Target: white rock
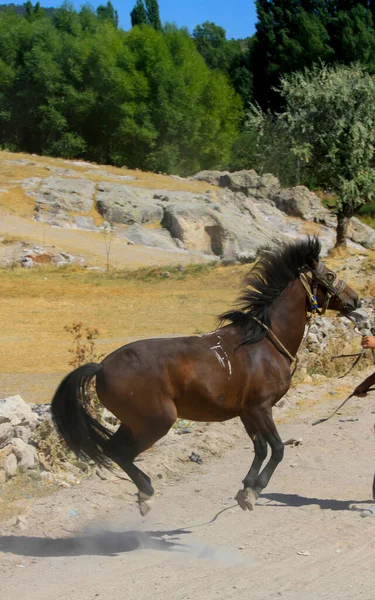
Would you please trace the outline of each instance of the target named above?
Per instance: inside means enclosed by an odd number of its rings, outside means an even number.
[[[313,333],[309,333],[308,337],[307,339],[309,343],[314,344],[318,344],[319,342],[318,336],[317,335]]]
[[[5,422],[0,424],[0,448],[2,448],[9,443],[13,436],[13,430],[12,426],[9,422]]]
[[[0,423],[9,422],[14,426],[21,425],[28,425],[33,429],[38,423],[38,418],[32,411],[29,405],[23,400],[21,396],[17,395],[8,397],[0,401]]]
[[[19,426],[14,427],[14,435],[13,437],[22,439],[26,444],[27,444],[31,436],[31,429],[28,427],[19,425]]]
[[[37,460],[37,453],[35,447],[26,444],[21,438],[16,438],[12,440],[13,451],[18,460],[18,466],[23,469],[30,469],[36,466]]]
[[[3,467],[7,478],[12,478],[17,472],[18,468],[16,456],[12,453],[11,453],[4,459],[3,463]]]

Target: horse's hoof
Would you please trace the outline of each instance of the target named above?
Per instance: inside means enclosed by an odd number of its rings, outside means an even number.
[[[140,512],[142,516],[146,516],[151,509],[150,502],[151,496],[149,496],[139,491],[138,496],[138,504]]]
[[[256,502],[259,496],[258,492],[250,488],[240,489],[235,498],[242,510],[247,511],[245,510],[253,511],[255,507]]]
[[[248,509],[253,511],[257,501],[260,494],[255,490],[251,488],[248,488],[244,490],[246,497],[246,499],[247,503],[252,507]]]
[[[240,489],[242,490],[239,490],[235,498],[242,510],[246,511],[247,510],[252,511],[254,508],[254,504],[252,504],[247,496],[247,490]]]

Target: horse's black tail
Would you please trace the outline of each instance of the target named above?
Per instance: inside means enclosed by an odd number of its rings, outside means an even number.
[[[112,433],[90,414],[88,407],[87,392],[87,386],[91,379],[102,369],[102,365],[97,363],[89,363],[74,370],[62,381],[54,395],[51,406],[52,417],[56,427],[70,449],[79,457],[85,459],[90,459],[103,466],[109,466],[110,462],[105,448]]]

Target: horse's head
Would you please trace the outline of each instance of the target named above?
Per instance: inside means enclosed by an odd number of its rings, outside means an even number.
[[[336,273],[325,266],[323,262],[319,261],[312,261],[308,268],[311,273],[311,278],[309,285],[313,298],[309,298],[312,304],[315,299],[315,308],[320,308],[323,315],[326,309],[337,310],[343,314],[347,314],[360,307],[360,300],[357,293],[344,281],[339,279]]]

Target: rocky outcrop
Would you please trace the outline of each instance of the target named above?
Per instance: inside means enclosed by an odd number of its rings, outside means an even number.
[[[47,207],[52,209],[79,212],[90,212],[93,206],[93,197],[95,189],[95,183],[87,179],[71,178],[48,177],[42,181],[36,195],[37,206],[42,207]]]
[[[371,227],[362,222],[357,218],[353,217],[350,222],[348,230],[348,235],[350,239],[359,244],[367,248],[374,250],[375,248],[375,230]]]
[[[280,240],[295,239],[305,234],[304,221],[315,222],[323,247],[322,257],[335,245],[336,217],[322,206],[319,198],[304,186],[282,189],[278,179],[270,174],[259,175],[253,170],[245,170],[232,173],[225,171],[203,171],[194,176],[191,180],[204,181],[217,188],[200,193],[143,188],[131,184],[132,175],[115,176],[131,183],[103,181],[96,183],[82,177],[72,177],[73,169],[49,168],[54,174],[46,179],[31,178],[23,182],[24,191],[36,199],[36,219],[56,226],[80,228],[99,232],[100,228],[90,214],[93,208],[97,209],[103,218],[113,225],[113,235],[127,239],[130,243],[168,250],[179,250],[227,260],[253,261],[260,246]],[[349,231],[349,238],[355,244],[375,249],[375,231],[353,218]],[[111,179],[114,175],[93,165],[84,173]],[[25,255],[22,263],[26,268],[42,261],[42,257],[36,253],[35,257]],[[57,262],[62,265],[74,260],[69,257],[60,257]]]
[[[157,248],[176,251],[179,247],[178,240],[173,240],[169,232],[165,229],[150,229],[141,225],[135,224],[125,229],[118,230],[117,235],[125,238],[134,244]]]
[[[154,198],[154,194],[148,190],[140,189],[135,187],[112,183],[103,182],[98,184],[96,198],[97,208],[101,215],[109,222],[127,225],[151,223],[160,223],[163,216],[163,209],[157,199]]]
[[[317,214],[319,214],[319,220],[323,217],[324,213],[330,214],[329,211],[323,208],[320,200],[315,194],[311,192],[304,186],[297,186],[293,188],[281,189],[275,194],[271,194],[271,199],[275,204],[277,208],[288,215],[310,221],[314,221]]]

